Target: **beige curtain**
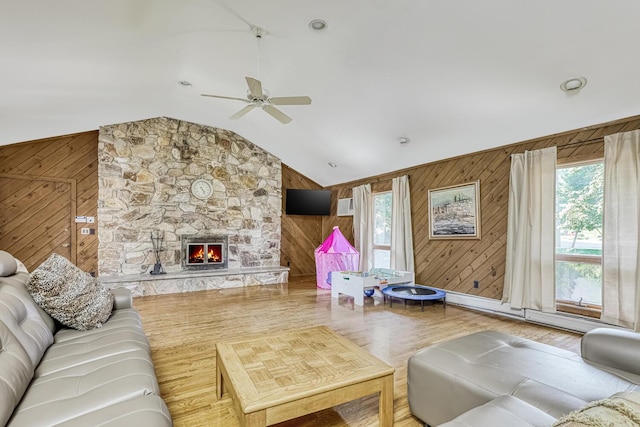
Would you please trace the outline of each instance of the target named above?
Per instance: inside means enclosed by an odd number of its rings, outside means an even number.
[[[557,147],[552,147],[538,150],[512,155],[509,189],[507,245],[505,279],[502,302],[518,309],[526,308],[547,312],[555,312],[555,196]]]
[[[352,194],[354,205],[353,228],[355,246],[360,254],[360,260],[359,269],[362,271],[368,271],[372,269],[373,257],[373,203],[370,183],[352,188]]]
[[[414,272],[414,257],[412,235],[409,177],[407,175],[392,179],[392,217],[391,240],[391,256],[390,265],[392,269]]]
[[[640,331],[640,314],[639,245],[638,241],[640,213],[638,196],[640,191],[640,130],[605,136],[604,182],[603,283],[603,305],[602,320],[607,322]]]

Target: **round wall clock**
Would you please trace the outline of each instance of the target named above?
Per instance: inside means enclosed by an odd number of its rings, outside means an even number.
[[[197,179],[192,183],[191,188],[191,193],[196,197],[200,199],[205,200],[211,197],[213,193],[213,187],[211,183],[207,180],[203,179]]]

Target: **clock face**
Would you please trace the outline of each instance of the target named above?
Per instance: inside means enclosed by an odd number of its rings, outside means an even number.
[[[192,183],[191,190],[192,194],[196,197],[204,200],[210,198],[213,192],[212,184],[208,181],[203,179],[198,179]]]

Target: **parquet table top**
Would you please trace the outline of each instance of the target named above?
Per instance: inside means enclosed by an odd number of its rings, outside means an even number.
[[[247,414],[298,401],[299,405],[308,405],[310,400],[322,395],[324,407],[381,391],[379,379],[390,380],[392,385],[394,369],[355,344],[324,326],[318,326],[287,331],[236,341],[221,342],[216,345],[217,353],[218,379],[227,386],[242,413]],[[342,393],[342,397],[332,395],[333,391]],[[218,396],[222,395],[223,389],[218,389]],[[356,386],[357,390],[350,390],[350,386]]]

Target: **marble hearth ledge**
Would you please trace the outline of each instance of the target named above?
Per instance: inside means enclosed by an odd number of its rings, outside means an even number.
[[[220,289],[287,283],[288,279],[289,267],[275,266],[273,267],[264,267],[198,271],[184,271],[157,275],[145,274],[135,275],[103,276],[99,278],[100,282],[109,288],[129,288],[134,296],[140,296]]]

